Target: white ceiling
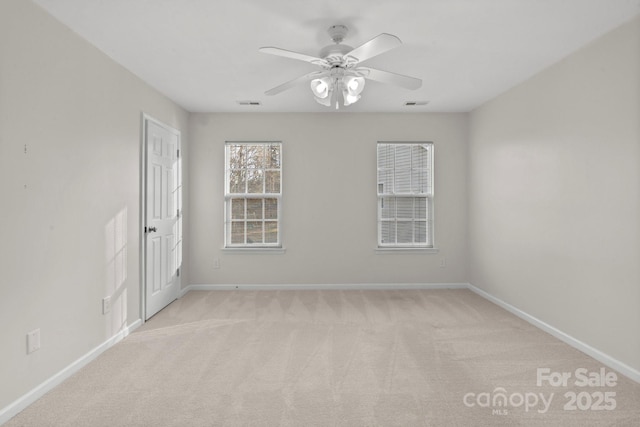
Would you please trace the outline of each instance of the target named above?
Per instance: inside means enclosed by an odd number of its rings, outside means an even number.
[[[264,91],[316,69],[309,63],[258,53],[258,47],[273,46],[317,56],[321,48],[331,43],[326,31],[330,25],[345,24],[351,29],[343,43],[356,47],[383,32],[394,34],[403,41],[403,45],[366,62],[368,66],[421,78],[424,85],[414,91],[369,81],[359,102],[342,110],[356,112],[452,112],[469,111],[517,84],[640,13],[640,0],[254,0],[33,0],[116,61],[186,109],[193,112],[309,112],[336,111],[315,103],[307,85],[302,85],[275,96],[264,96]],[[430,101],[426,107],[405,107],[405,101]],[[261,101],[261,106],[240,106],[236,101]]]

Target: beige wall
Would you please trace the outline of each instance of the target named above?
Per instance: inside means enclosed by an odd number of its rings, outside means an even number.
[[[191,284],[317,284],[466,282],[466,166],[467,114],[353,114],[341,112],[317,114],[191,114],[189,127],[191,156],[189,177],[192,193],[198,196],[191,199]],[[226,140],[278,140],[283,142],[283,185],[282,240],[287,253],[280,255],[231,254],[221,250],[224,245],[224,144]],[[377,239],[376,214],[376,144],[377,140],[426,140],[435,142],[435,236],[439,254],[376,254]],[[213,269],[214,258],[219,258],[221,269]],[[439,260],[446,256],[446,268],[439,267]]]
[[[471,113],[469,176],[470,283],[635,369],[640,371],[640,204],[640,18],[637,18]]]
[[[32,3],[21,0],[1,0],[0,5],[0,196],[2,200],[0,231],[0,410],[139,318],[139,190],[141,112],[145,112],[186,132],[187,113],[165,98],[74,34]],[[36,328],[41,328],[42,349],[26,356],[26,333]],[[112,312],[104,317],[101,313],[101,299],[112,295]]]

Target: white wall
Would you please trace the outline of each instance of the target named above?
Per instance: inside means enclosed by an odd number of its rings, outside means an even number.
[[[467,114],[353,114],[341,112],[317,114],[191,114],[189,127],[191,156],[189,177],[192,193],[198,196],[191,198],[191,284],[324,284],[389,283],[434,283],[466,281],[466,169]],[[376,143],[380,140],[426,140],[435,142],[435,235],[440,254],[376,254]],[[287,253],[281,255],[230,254],[221,250],[224,245],[224,144],[226,140],[278,140],[283,142],[283,185],[282,240]],[[446,257],[446,268],[439,268],[440,257]],[[220,269],[213,269],[214,258],[220,258]]]
[[[0,199],[0,270],[2,274],[0,289],[0,410],[139,318],[139,189],[141,112],[145,112],[182,130],[186,139],[187,113],[115,63],[30,2],[21,0],[1,0],[0,5]],[[40,327],[42,349],[26,356],[26,333]],[[106,316],[101,315],[101,299],[109,294],[112,298],[112,313]]]
[[[635,369],[640,371],[640,204],[640,17],[619,28],[473,112],[470,125],[469,180],[470,283]]]

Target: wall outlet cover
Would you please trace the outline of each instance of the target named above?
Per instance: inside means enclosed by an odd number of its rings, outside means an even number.
[[[40,349],[41,344],[40,343],[40,330],[39,328],[27,333],[27,354],[33,353],[35,351],[39,349]]]
[[[109,313],[111,308],[110,297],[104,297],[102,301],[102,314],[107,314]]]

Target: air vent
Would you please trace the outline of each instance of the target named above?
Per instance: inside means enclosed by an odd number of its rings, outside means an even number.
[[[236,102],[240,105],[253,106],[259,106],[262,104],[258,101],[255,101],[245,100],[243,101],[238,101]]]
[[[428,104],[430,102],[428,101],[408,101],[404,103],[404,106],[423,106]]]

